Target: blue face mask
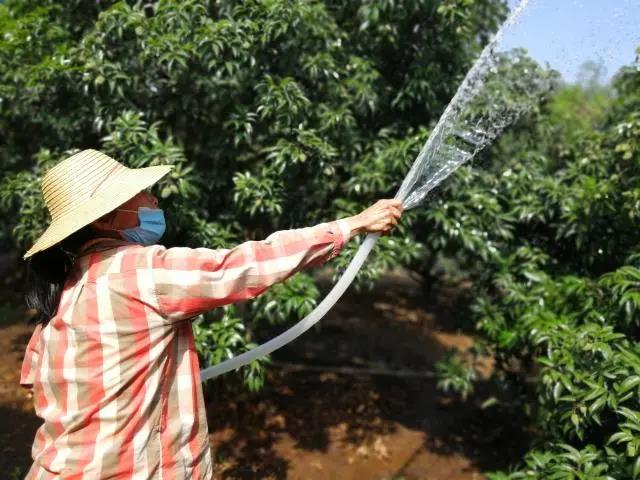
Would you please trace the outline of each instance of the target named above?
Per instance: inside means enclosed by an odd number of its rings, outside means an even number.
[[[163,209],[143,207],[139,207],[137,211],[140,224],[138,226],[120,231],[122,237],[128,241],[145,245],[152,245],[159,241],[165,231],[166,227]],[[137,212],[133,210],[118,209],[124,211]]]

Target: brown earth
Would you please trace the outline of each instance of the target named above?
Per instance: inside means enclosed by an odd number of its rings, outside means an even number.
[[[391,479],[466,480],[485,478],[483,472],[508,468],[527,448],[527,435],[521,425],[523,413],[505,404],[483,409],[480,405],[493,394],[489,383],[480,380],[475,395],[465,401],[455,395],[437,391],[433,364],[450,350],[465,351],[472,345],[472,337],[460,329],[466,322],[463,313],[468,286],[462,284],[440,289],[427,297],[417,283],[402,273],[387,275],[371,293],[357,293],[352,289],[320,325],[276,354],[264,388],[253,395],[227,379],[210,384],[207,389],[210,435],[217,479],[315,479],[374,480]],[[31,331],[22,320],[26,313],[3,307],[0,316],[0,471],[21,479],[30,463],[30,448],[38,423],[28,393],[18,386],[21,359]],[[491,359],[485,359],[480,368],[485,377],[491,372]]]

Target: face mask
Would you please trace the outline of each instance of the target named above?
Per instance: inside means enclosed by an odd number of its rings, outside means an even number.
[[[131,242],[138,243],[145,245],[153,245],[163,236],[166,226],[163,210],[156,208],[140,207],[137,211],[140,225],[135,227],[123,230],[119,230],[123,238]],[[136,212],[135,210],[117,209],[123,211]]]

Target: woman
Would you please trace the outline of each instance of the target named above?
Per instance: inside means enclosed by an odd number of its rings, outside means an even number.
[[[248,241],[230,249],[167,247],[157,244],[165,230],[164,216],[155,197],[145,191],[171,170],[169,165],[130,169],[97,150],[84,150],[55,165],[42,179],[42,193],[53,222],[28,252],[30,289],[26,303],[40,313],[41,320],[27,346],[20,383],[33,391],[36,414],[45,421],[36,434],[32,450],[33,464],[26,479],[150,479],[211,479],[212,471],[206,416],[190,318],[215,307],[252,298],[301,269],[315,266],[334,258],[349,239],[362,232],[388,233],[398,222],[403,208],[399,200],[381,200],[358,215],[310,227],[276,232],[263,241]]]

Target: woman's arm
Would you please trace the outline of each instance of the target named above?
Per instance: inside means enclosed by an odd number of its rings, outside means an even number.
[[[154,249],[151,256],[153,281],[160,312],[166,318],[171,321],[183,320],[220,306],[256,297],[272,285],[286,279],[303,268],[318,265],[336,256],[351,236],[351,230],[347,221],[341,220],[305,228],[279,231],[260,241],[248,241],[229,249],[188,248],[184,247],[166,248],[158,244],[147,248]]]
[[[183,320],[220,306],[256,297],[272,285],[285,280],[300,270],[321,264],[335,257],[350,238],[362,232],[387,232],[397,224],[401,209],[385,203],[390,201],[382,200],[358,215],[351,217],[310,227],[275,232],[263,241],[247,241],[231,249],[217,249],[177,247],[168,249],[160,245],[151,246],[152,274],[160,312],[163,316],[171,321]]]

